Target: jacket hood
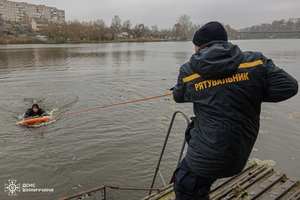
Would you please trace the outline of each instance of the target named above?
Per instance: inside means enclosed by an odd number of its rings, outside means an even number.
[[[33,104],[32,107],[32,109],[35,107],[39,109],[39,108],[38,104]]]
[[[236,44],[234,45],[228,42],[213,42],[201,47],[190,59],[191,68],[202,77],[206,79],[217,79],[224,78],[230,76],[234,74],[243,58],[243,53]]]

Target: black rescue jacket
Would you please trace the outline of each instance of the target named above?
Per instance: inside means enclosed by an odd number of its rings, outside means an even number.
[[[190,61],[181,66],[177,83],[173,91],[174,100],[179,103],[186,102],[193,102],[193,107],[195,116],[194,126],[190,131],[190,138],[188,142],[188,150],[185,158],[188,165],[194,173],[200,176],[216,178],[219,178],[232,176],[242,171],[246,164],[257,137],[260,125],[261,102],[277,102],[285,100],[295,95],[298,91],[298,84],[296,80],[283,70],[274,65],[273,61],[268,59],[259,52],[242,52],[239,47],[228,42],[223,42],[217,41],[200,48],[191,58]]]
[[[35,113],[31,107],[30,109],[28,109],[24,115],[25,120],[27,118],[28,118],[40,116],[44,116],[48,115],[42,108],[38,108],[38,111]]]

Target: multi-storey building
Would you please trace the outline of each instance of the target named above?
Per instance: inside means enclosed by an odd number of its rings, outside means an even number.
[[[300,22],[300,18],[291,18],[287,21],[292,23],[296,23]]]
[[[20,23],[30,23],[33,17],[34,18],[44,18],[48,20],[50,22],[55,22],[60,23],[65,22],[65,12],[64,10],[60,10],[55,7],[53,7],[42,5],[36,5],[23,2],[14,2],[6,0],[0,0],[0,19],[3,20],[7,20],[14,21]]]

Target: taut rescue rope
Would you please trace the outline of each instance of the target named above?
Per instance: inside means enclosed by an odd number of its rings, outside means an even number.
[[[52,117],[55,118],[59,118],[59,117],[71,115],[80,113],[85,112],[86,112],[103,108],[111,107],[120,105],[127,104],[131,103],[144,101],[154,99],[163,97],[170,96],[173,94],[171,93],[167,94],[165,94],[161,95],[148,97],[135,100],[131,100],[123,102],[115,103],[116,104],[111,104],[100,106],[89,108],[81,110],[71,112],[60,114],[56,116]]]

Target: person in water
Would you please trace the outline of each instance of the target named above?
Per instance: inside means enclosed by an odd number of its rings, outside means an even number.
[[[44,109],[40,108],[38,104],[34,104],[33,103],[32,108],[29,108],[24,115],[25,120],[27,118],[35,117],[44,116],[48,116],[48,115],[45,111]]]

